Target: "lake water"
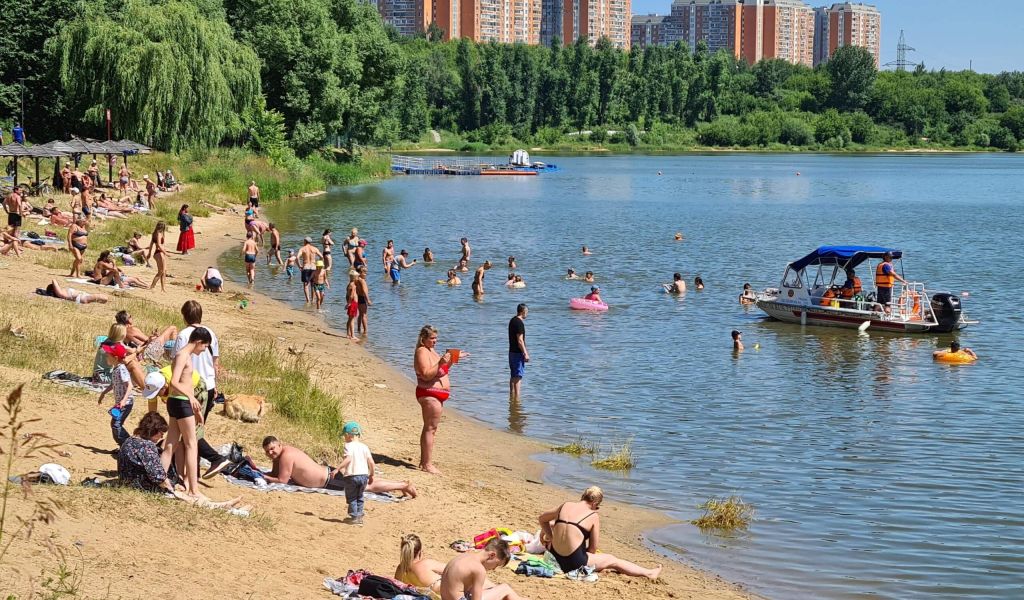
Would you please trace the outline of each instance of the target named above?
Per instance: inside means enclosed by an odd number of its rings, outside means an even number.
[[[1005,155],[943,156],[716,155],[712,156],[543,157],[562,171],[537,177],[398,177],[382,183],[333,191],[325,197],[282,205],[270,211],[290,248],[332,226],[338,246],[352,225],[370,242],[372,308],[368,349],[409,373],[417,331],[426,322],[440,328],[440,348],[459,347],[473,356],[453,370],[454,399],[447,405],[500,428],[561,444],[581,435],[609,447],[630,440],[638,463],[627,476],[595,471],[587,461],[547,454],[550,480],[576,489],[598,482],[610,497],[661,509],[685,522],[699,514],[695,507],[710,496],[739,494],[758,511],[749,532],[730,537],[707,535],[685,523],[650,533],[650,544],[771,598],[1020,598],[1024,593],[1024,475],[1021,468],[1024,421],[1020,351],[1024,344],[1019,292],[1024,282],[1021,199],[1024,159]],[[964,309],[982,322],[958,335],[983,358],[973,366],[934,365],[930,352],[954,339],[949,335],[902,336],[780,324],[736,303],[742,285],[777,286],[785,264],[824,244],[871,244],[903,248],[906,274],[934,291],[970,292]],[[528,303],[527,338],[531,354],[520,403],[509,404],[506,325],[520,302]],[[472,300],[470,272],[459,289],[436,284],[458,257],[461,236],[471,239],[474,261],[493,260],[482,302]],[[404,271],[401,285],[392,286],[378,265],[387,238],[417,257],[430,246],[439,262]],[[589,287],[563,278],[568,267],[594,271],[610,310],[600,314],[569,311],[567,301]],[[301,287],[260,266],[258,290],[301,306]],[[678,270],[691,283],[700,274],[708,287],[676,299],[660,289]],[[328,294],[327,320],[343,328],[344,271],[336,271],[337,284]],[[527,289],[504,288],[507,256],[516,255]],[[743,330],[747,351],[738,357],[731,352],[730,330]],[[235,254],[224,259],[232,279],[245,281]]]

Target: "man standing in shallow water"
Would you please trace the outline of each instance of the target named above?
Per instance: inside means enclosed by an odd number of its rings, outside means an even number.
[[[509,346],[509,364],[511,373],[509,382],[510,400],[519,400],[520,390],[521,381],[525,374],[526,363],[530,360],[525,341],[525,325],[524,321],[528,313],[528,306],[524,303],[520,303],[517,307],[517,313],[510,321],[508,326]]]
[[[312,245],[312,239],[308,236],[304,238],[303,245],[300,249],[298,255],[298,261],[300,268],[300,275],[303,286],[305,300],[307,304],[311,301],[311,289],[313,276],[317,260],[322,260],[322,255],[319,249]]]

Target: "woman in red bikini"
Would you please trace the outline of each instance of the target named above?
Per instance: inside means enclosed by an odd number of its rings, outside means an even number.
[[[437,330],[430,325],[426,325],[420,330],[414,356],[414,366],[417,380],[416,397],[422,409],[423,425],[420,438],[421,456],[419,468],[429,473],[441,474],[431,462],[434,439],[443,410],[443,403],[450,397],[450,384],[448,372],[453,362],[451,352],[447,351],[442,357],[435,350],[438,334]]]

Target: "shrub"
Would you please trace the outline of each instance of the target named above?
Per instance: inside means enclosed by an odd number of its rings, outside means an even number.
[[[630,122],[625,132],[625,139],[627,143],[631,146],[638,146],[641,142],[641,135],[636,125]]]
[[[869,115],[863,112],[857,111],[846,115],[847,125],[853,142],[864,144],[868,143],[874,128],[874,123]]]
[[[782,121],[780,131],[779,142],[793,146],[806,146],[814,143],[814,131],[810,125],[805,121],[796,117],[787,117]]]
[[[836,109],[829,109],[817,117],[815,121],[815,137],[818,142],[830,147],[841,148],[850,142],[851,138],[851,134],[844,118]]]

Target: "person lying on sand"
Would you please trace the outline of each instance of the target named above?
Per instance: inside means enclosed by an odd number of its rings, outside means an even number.
[[[264,452],[273,462],[273,467],[270,473],[263,476],[270,483],[282,483],[311,488],[320,488],[339,491],[344,491],[344,481],[339,470],[316,462],[300,449],[283,444],[275,436],[266,436],[263,441]],[[410,498],[415,498],[418,493],[410,481],[400,482],[374,478],[373,482],[367,485],[366,491],[376,493],[400,492]]]
[[[579,501],[565,503],[540,515],[539,520],[542,530],[541,540],[555,558],[563,572],[570,578],[583,578],[589,575],[589,571],[581,571],[585,566],[594,571],[611,570],[629,576],[643,576],[655,581],[659,577],[662,567],[647,569],[609,554],[599,552],[600,517],[598,511],[603,498],[603,492],[599,487],[593,486],[584,491]]]
[[[443,562],[425,557],[422,552],[422,542],[416,534],[408,534],[401,537],[400,554],[400,562],[396,570],[395,579],[415,587],[428,589],[435,594],[439,593],[442,574],[446,566]],[[484,583],[485,592],[497,586],[489,578],[485,578]]]
[[[101,303],[107,303],[110,299],[108,295],[98,293],[88,294],[72,288],[63,288],[58,284],[56,280],[51,280],[50,284],[45,288],[46,295],[57,298],[74,302],[78,304],[87,304],[96,302]]]
[[[495,537],[481,550],[475,550],[460,555],[450,561],[443,570],[440,582],[440,595],[442,600],[518,600],[522,598],[507,583],[485,590],[486,572],[507,565],[511,556],[507,542]]]

